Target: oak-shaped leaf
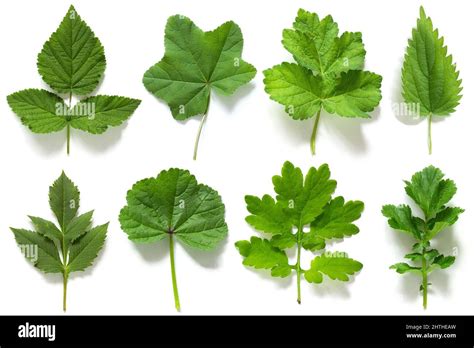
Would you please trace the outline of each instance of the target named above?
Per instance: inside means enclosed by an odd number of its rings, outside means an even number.
[[[247,209],[250,214],[245,220],[253,227],[270,238],[251,237],[250,241],[243,240],[234,243],[243,258],[243,264],[258,269],[269,269],[273,277],[286,277],[291,276],[294,270],[297,278],[297,302],[301,303],[301,288],[300,283],[302,276],[310,283],[322,283],[324,274],[333,280],[348,281],[349,277],[362,269],[362,263],[348,257],[346,253],[340,252],[324,252],[312,260],[310,268],[304,270],[301,264],[301,258],[302,248],[312,252],[325,250],[327,241],[349,237],[358,233],[360,229],[353,223],[359,219],[364,208],[364,204],[360,201],[345,201],[343,197],[332,197],[336,189],[337,182],[331,179],[329,168],[326,164],[317,168],[311,167],[304,178],[302,171],[289,162],[285,162],[282,169],[281,174],[273,177],[274,189],[277,195],[275,199],[268,195],[264,195],[261,199],[254,196],[246,196]],[[291,265],[286,250],[296,248],[296,263]]]

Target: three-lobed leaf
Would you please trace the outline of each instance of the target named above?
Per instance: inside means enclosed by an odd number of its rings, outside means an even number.
[[[94,134],[102,134],[110,127],[118,126],[128,119],[140,104],[140,100],[117,96],[107,96],[103,95],[89,96],[97,87],[103,75],[106,64],[104,51],[101,43],[84,21],[80,17],[72,5],[59,27],[44,45],[42,50],[38,56],[38,71],[44,81],[57,95],[46,90],[34,89],[27,89],[8,95],[7,100],[12,110],[20,119],[22,123],[35,133],[46,133],[57,132],[67,128],[67,149],[69,154],[70,128],[74,128]],[[78,101],[75,105],[71,105],[72,96],[87,96]],[[59,95],[63,95],[67,95],[69,100],[67,104]]]

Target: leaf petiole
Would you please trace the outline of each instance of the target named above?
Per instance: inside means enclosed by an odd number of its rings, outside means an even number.
[[[432,135],[431,127],[432,129],[432,114],[431,112],[428,116],[428,146],[430,156],[432,153],[432,138],[431,133]]]
[[[67,287],[68,277],[68,273],[66,270],[63,274],[63,311],[66,312],[67,304]]]
[[[172,277],[173,290],[175,303],[175,307],[177,311],[180,311],[180,304],[178,291],[176,274],[175,269],[174,255],[174,251],[173,234],[171,233],[168,235],[170,236],[169,241],[170,257],[170,261]]]
[[[207,111],[203,116],[201,120],[197,135],[196,137],[194,149],[193,160],[196,160],[197,158],[197,154],[199,142],[202,130],[205,122],[207,118]]]
[[[321,108],[317,113],[311,137],[311,141],[310,142],[312,155],[315,155],[315,147],[317,131],[321,113]]]
[[[302,228],[300,227],[297,232],[297,259],[296,263],[297,283],[297,300],[298,304],[301,304],[301,274],[302,274],[300,258],[301,258],[301,249],[302,243],[301,239],[302,235]]]

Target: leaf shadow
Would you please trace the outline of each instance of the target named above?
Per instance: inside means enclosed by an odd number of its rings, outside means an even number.
[[[338,140],[342,141],[348,150],[355,153],[364,153],[367,149],[367,143],[363,135],[362,126],[367,123],[376,121],[380,116],[380,107],[377,107],[371,114],[371,119],[353,118],[349,118],[322,112],[316,141],[316,152],[318,152],[318,140],[323,136],[336,136]],[[315,119],[314,117],[304,120],[295,120],[288,116],[282,107],[277,110],[279,127],[285,130],[285,133],[289,135],[289,140],[295,145],[307,144],[309,148],[311,134]],[[324,128],[326,134],[321,135],[321,128]]]
[[[240,100],[245,98],[252,93],[255,88],[255,83],[249,83],[237,89],[232,95],[226,95],[218,93],[213,93],[211,98],[214,97],[226,110],[226,112],[231,113],[232,111]]]
[[[331,279],[326,276],[321,284],[309,284],[311,287],[313,292],[319,297],[334,296],[341,298],[348,299],[351,297],[349,289],[349,285],[353,283],[358,272],[351,276],[350,275],[349,281],[345,282],[340,281]]]
[[[169,248],[168,244],[164,239],[159,241],[151,243],[136,243],[132,242],[134,247],[145,261],[150,262],[159,262],[166,258],[169,254]]]
[[[251,271],[263,280],[267,280],[271,282],[281,289],[286,289],[290,287],[292,285],[295,274],[292,270],[292,272],[289,277],[284,278],[276,277],[272,277],[269,269],[257,269],[250,267],[244,266],[247,270]]]
[[[392,270],[391,271],[396,275],[400,276],[401,288],[404,295],[410,302],[422,301],[422,297],[419,288],[421,284],[421,275],[411,273],[405,274],[399,274]],[[437,239],[431,243],[431,247],[439,250],[440,254],[451,255],[455,249],[458,252],[459,245],[453,234],[453,227],[449,227],[439,234]],[[449,269],[447,270],[436,270],[429,275],[428,282],[433,284],[429,286],[428,293],[429,294],[439,293],[445,295],[449,295],[450,291],[449,282]],[[395,231],[396,240],[394,243],[400,246],[403,253],[402,258],[398,261],[394,261],[392,264],[400,262],[409,262],[409,260],[403,258],[403,255],[407,254],[410,252],[412,245],[417,242],[402,232]],[[440,249],[438,245],[444,246]]]
[[[34,143],[34,148],[39,150],[42,155],[50,155],[62,152],[66,153],[65,147],[66,139],[66,134],[65,130],[57,132],[45,134],[41,134],[33,133],[28,130],[28,136],[30,136]]]
[[[122,135],[122,133],[128,124],[127,120],[119,126],[115,127],[109,127],[104,133],[100,134],[92,134],[75,129],[71,129],[71,152],[75,151],[74,150],[74,140],[77,139],[80,144],[92,152],[98,153],[105,152],[110,148],[111,148],[118,143]]]
[[[225,248],[227,247],[227,243],[228,237],[221,242],[215,249],[208,251],[194,249],[182,244],[181,245],[186,252],[196,263],[205,268],[211,269],[215,269],[219,267],[220,259],[221,261],[221,256],[224,252]]]

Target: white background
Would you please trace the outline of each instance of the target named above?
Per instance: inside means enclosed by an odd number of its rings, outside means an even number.
[[[152,176],[172,166],[189,169],[202,182],[220,191],[226,206],[229,237],[217,251],[206,253],[177,246],[177,272],[183,314],[474,314],[473,282],[474,244],[472,205],[473,180],[468,149],[472,147],[474,77],[473,52],[466,40],[470,37],[467,25],[472,22],[472,7],[469,1],[457,1],[455,7],[440,1],[425,1],[425,9],[443,35],[464,80],[464,97],[455,115],[433,125],[433,156],[428,156],[426,143],[427,121],[412,124],[395,116],[391,104],[400,101],[400,71],[406,44],[419,13],[419,1],[341,0],[231,1],[134,1],[128,0],[74,1],[75,8],[104,44],[108,67],[98,93],[120,95],[142,99],[142,104],[127,124],[96,137],[73,129],[70,158],[65,154],[65,132],[47,135],[35,135],[22,125],[6,104],[6,95],[22,89],[45,87],[36,69],[36,56],[51,33],[56,29],[70,5],[70,1],[0,1],[1,62],[0,67],[0,314],[62,314],[62,287],[60,275],[45,276],[26,261],[17,248],[9,226],[29,227],[27,214],[53,219],[48,204],[48,187],[64,169],[81,190],[81,212],[95,209],[95,223],[111,222],[106,246],[94,266],[84,273],[72,275],[69,283],[68,314],[175,314],[166,241],[151,245],[134,245],[121,230],[117,218],[127,191],[137,180]],[[366,209],[359,222],[360,234],[341,243],[329,244],[328,250],[340,250],[365,263],[362,271],[350,284],[329,281],[317,286],[303,282],[301,306],[296,303],[296,280],[275,279],[241,265],[242,258],[234,248],[234,242],[258,234],[245,223],[244,194],[261,195],[272,192],[271,177],[279,172],[284,160],[290,160],[305,170],[329,162],[333,177],[338,181],[337,195],[365,201]],[[263,90],[261,70],[292,59],[280,43],[282,29],[290,27],[299,7],[324,15],[331,14],[342,31],[361,31],[367,51],[365,68],[383,75],[383,99],[372,120],[351,120],[323,114],[318,136],[316,157],[310,155],[309,140],[313,121],[294,121],[285,114],[282,106],[270,100]],[[242,29],[245,40],[243,58],[257,67],[258,73],[254,81],[229,98],[213,95],[208,120],[202,135],[198,161],[192,162],[193,143],[199,122],[198,118],[183,123],[173,120],[167,106],[147,92],[141,82],[143,73],[163,56],[164,26],[168,17],[178,13],[188,16],[204,30],[211,30],[227,20],[234,20]],[[436,245],[447,254],[457,247],[458,257],[454,267],[432,275],[428,310],[423,312],[418,279],[412,275],[402,276],[387,268],[393,263],[400,262],[412,243],[408,237],[390,229],[380,211],[382,204],[406,202],[402,181],[430,163],[438,166],[457,183],[459,191],[452,203],[467,209],[453,230],[444,232]]]

